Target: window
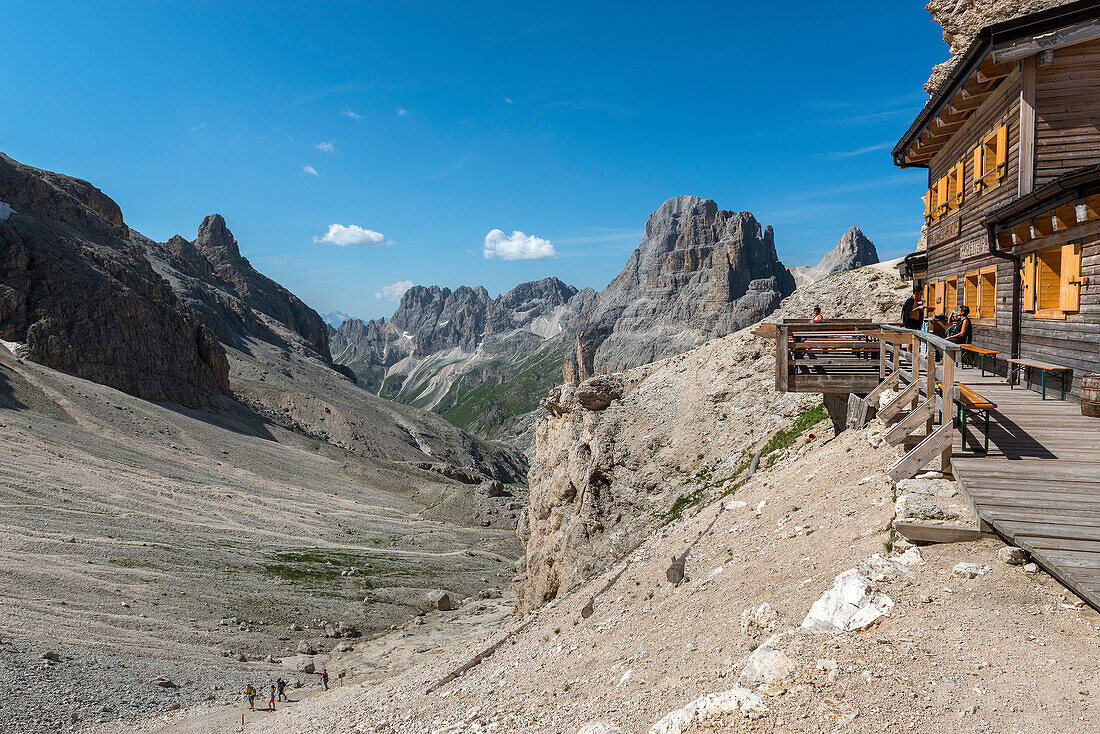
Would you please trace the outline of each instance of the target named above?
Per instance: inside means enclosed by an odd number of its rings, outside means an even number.
[[[972,271],[965,274],[964,299],[964,303],[970,310],[971,317],[975,317],[979,309],[979,282],[980,280],[978,271]]]
[[[981,270],[979,275],[980,279],[979,286],[979,300],[978,319],[996,320],[996,266]]]
[[[945,281],[944,304],[945,311],[953,310],[958,307],[957,296],[957,277],[952,276]]]
[[[973,189],[977,194],[994,187],[1004,178],[1007,171],[1007,164],[1008,132],[1007,125],[1002,125],[984,137],[982,141],[974,152],[974,178]]]
[[[970,317],[975,320],[996,321],[996,266],[990,266],[979,270],[971,271],[965,274],[964,293],[964,303],[970,310]]]
[[[1032,312],[1039,318],[1062,319],[1069,312],[1080,311],[1081,263],[1081,247],[1078,243],[1060,246],[1025,254],[1023,266],[1024,310]]]
[[[929,190],[924,198],[925,204],[925,218],[927,224],[931,224],[938,220],[940,212],[938,190],[938,183]]]
[[[941,209],[944,215],[959,210],[963,200],[964,164],[960,160],[941,181],[942,185]]]

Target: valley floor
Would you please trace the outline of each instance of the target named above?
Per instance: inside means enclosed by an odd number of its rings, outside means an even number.
[[[572,734],[596,719],[637,734],[698,697],[737,688],[748,657],[760,648],[782,651],[783,679],[766,684],[755,712],[712,712],[711,718],[665,726],[660,732],[968,732],[1100,732],[1100,617],[1044,573],[1032,574],[998,561],[999,539],[919,548],[923,562],[906,569],[867,563],[873,554],[896,555],[904,545],[891,546],[892,488],[883,470],[897,454],[892,448],[872,448],[866,431],[847,431],[836,438],[824,423],[817,425],[771,467],[757,473],[734,493],[655,533],[634,554],[527,617],[507,624],[495,616],[474,642],[468,618],[433,612],[428,625],[410,625],[373,643],[375,661],[397,650],[431,649],[422,662],[384,679],[350,661],[341,686],[275,715],[251,718],[243,731],[314,733],[528,732]],[[794,631],[835,577],[850,568],[860,568],[893,603],[886,616],[864,631],[830,634]],[[484,662],[428,694],[429,687],[512,630],[511,636]],[[203,732],[204,711],[145,726],[147,731]],[[689,550],[684,583],[675,587],[665,578],[670,559]],[[779,614],[745,626],[742,613],[766,602]],[[985,575],[959,579],[951,571],[961,561],[989,566]],[[450,647],[436,648],[440,629],[463,629]],[[591,616],[581,611],[592,600]]]
[[[260,683],[279,675],[308,683],[317,677],[296,672],[296,648],[303,639],[324,655],[341,641],[325,635],[325,623],[344,622],[371,638],[414,616],[435,589],[446,589],[459,598],[508,583],[520,547],[508,522],[482,528],[468,497],[490,503],[471,488],[403,463],[362,457],[261,419],[230,402],[220,413],[173,410],[15,358],[0,345],[0,731],[27,734],[78,730],[101,721],[112,731],[124,720],[232,697],[250,680]],[[507,515],[499,498],[493,517]]]

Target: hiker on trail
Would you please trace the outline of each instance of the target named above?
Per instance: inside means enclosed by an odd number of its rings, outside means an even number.
[[[321,678],[324,688],[324,690],[328,690],[328,686],[329,676],[327,671],[327,667],[322,669]]]
[[[276,684],[278,695],[278,700],[281,701],[289,700],[285,693],[287,682],[280,677],[276,682]]]
[[[819,306],[815,306],[812,314],[811,323],[821,323],[825,321]]]
[[[270,689],[269,704],[268,712],[275,712],[276,692],[276,686],[272,685]]]
[[[970,310],[968,306],[964,305],[959,308],[959,320],[949,330],[946,335],[947,340],[957,344],[970,344],[972,341],[972,336],[971,319],[969,318]]]
[[[249,706],[250,710],[254,710],[254,705],[255,697],[257,693],[256,689],[250,682],[245,689],[245,695],[247,699]]]
[[[912,294],[904,303],[902,309],[902,323],[905,328],[919,330],[922,328],[923,318],[923,289],[919,286],[914,286]]]

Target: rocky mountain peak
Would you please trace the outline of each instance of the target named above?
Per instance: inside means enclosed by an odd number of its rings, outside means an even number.
[[[220,259],[227,259],[234,262],[241,260],[241,256],[238,245],[221,214],[213,214],[205,217],[199,228],[194,245],[209,258]]]
[[[857,227],[852,226],[842,237],[834,248],[827,253],[817,265],[792,268],[792,272],[799,286],[816,281],[831,275],[878,263],[879,259],[874,243]]]
[[[719,210],[715,201],[695,196],[676,196],[665,201],[647,220],[644,237],[622,272],[598,295],[594,308],[578,329],[583,334],[576,351],[566,362],[565,375],[568,380],[637,366],[691,349],[712,336],[732,332],[771,313],[794,288],[794,277],[777,257],[772,228],[762,226],[751,213]]]

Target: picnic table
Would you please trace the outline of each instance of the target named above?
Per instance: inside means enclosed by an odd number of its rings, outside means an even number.
[[[1009,367],[1008,383],[1012,389],[1020,372],[1024,370],[1027,388],[1030,388],[1032,381],[1032,370],[1037,368],[1041,373],[1042,399],[1046,400],[1046,376],[1048,372],[1057,374],[1060,379],[1061,395],[1060,399],[1065,400],[1065,389],[1067,373],[1072,372],[1071,368],[1063,366],[1031,359],[1008,359]]]
[[[986,369],[985,364],[985,360],[987,356],[991,357],[993,361],[992,371],[996,373],[996,355],[1000,354],[999,351],[970,344],[959,345],[963,351],[962,364],[962,368],[966,368],[966,355],[971,354],[971,366],[973,367],[974,354],[980,356],[980,361],[981,373],[984,378]]]

